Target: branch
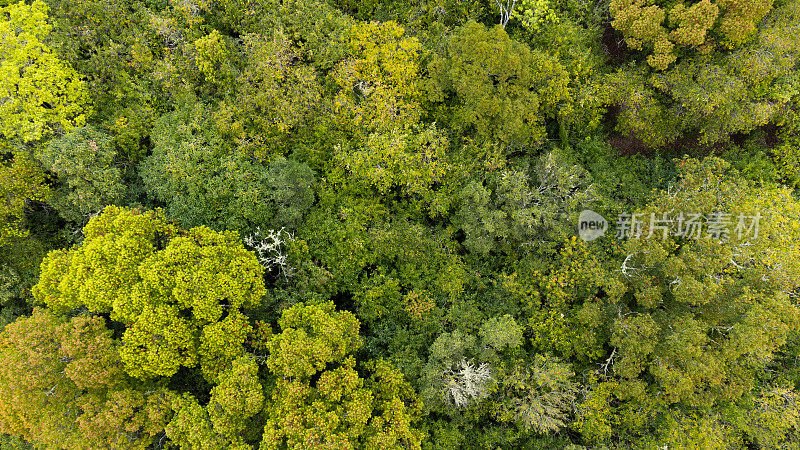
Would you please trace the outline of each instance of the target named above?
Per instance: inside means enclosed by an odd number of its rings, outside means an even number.
[[[517,0],[510,0],[503,1],[499,0],[495,0],[495,2],[498,6],[500,10],[501,16],[501,24],[504,28],[510,19],[513,14],[513,11]]]
[[[607,375],[607,371],[610,364],[612,364],[615,357],[616,352],[617,348],[615,346],[612,351],[611,355],[609,357],[605,362],[605,363],[600,365],[603,371],[603,375]]]

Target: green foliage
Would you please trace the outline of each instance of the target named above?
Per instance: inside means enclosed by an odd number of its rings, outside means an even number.
[[[499,141],[505,146],[524,149],[537,148],[545,137],[544,119],[556,117],[561,102],[569,98],[568,84],[569,78],[563,66],[551,56],[538,50],[532,50],[524,44],[511,39],[501,26],[488,28],[471,20],[455,31],[448,39],[442,53],[434,55],[428,66],[430,79],[426,81],[428,99],[434,106],[437,120],[442,120],[452,127],[474,135],[478,141]]]
[[[56,316],[46,310],[36,309],[32,316],[20,319],[6,327],[0,336],[0,352],[5,363],[0,374],[0,389],[3,393],[0,409],[2,431],[43,446],[130,448],[144,449],[150,444],[151,438],[161,431],[166,423],[167,413],[163,390],[157,389],[147,392],[127,377],[108,330],[100,317],[79,316],[68,319]]]
[[[772,151],[775,164],[782,180],[787,184],[791,186],[796,187],[800,185],[800,139],[793,139],[783,143]]]
[[[210,128],[206,108],[198,105],[191,109],[185,109],[160,117],[153,132],[155,143],[153,154],[144,160],[140,167],[140,174],[149,193],[157,199],[167,204],[167,213],[185,227],[204,225],[219,229],[251,230],[258,226],[264,228],[295,227],[314,201],[313,187],[314,174],[306,165],[277,155],[266,165],[239,154],[225,152],[225,141]]]
[[[521,428],[543,434],[557,431],[566,427],[577,396],[578,385],[571,379],[574,375],[569,366],[553,356],[537,354],[531,364],[519,360],[510,373],[506,374],[498,389],[499,398],[494,408],[497,418],[502,422],[516,422]]]
[[[24,209],[27,201],[42,201],[49,200],[52,195],[51,189],[45,184],[46,176],[41,167],[27,152],[19,151],[11,154],[11,159],[4,159],[0,167],[0,197],[2,201],[0,205],[0,246],[5,246],[12,238],[21,238],[27,236]]]
[[[108,204],[119,204],[123,197],[125,190],[121,172],[115,165],[116,152],[111,137],[88,126],[77,129],[62,137],[50,141],[47,146],[35,152],[36,158],[42,162],[46,168],[57,176],[61,185],[51,203],[64,218],[82,224],[92,215],[99,213]]]
[[[266,363],[271,371],[279,377],[270,403],[266,410],[267,418],[260,448],[265,449],[290,447],[317,448],[333,447],[378,449],[389,448],[420,448],[422,433],[412,426],[419,416],[420,406],[402,373],[384,361],[369,362],[366,367],[372,374],[369,380],[362,379],[354,368],[355,360],[350,354],[360,347],[359,321],[349,312],[335,312],[332,302],[317,306],[300,303],[284,311],[279,321],[282,331],[270,341],[270,354]],[[335,363],[338,367],[330,369],[330,363]],[[310,377],[319,374],[314,383]]]
[[[611,210],[616,213],[633,206],[644,206],[655,194],[654,190],[666,189],[675,177],[674,162],[660,154],[651,155],[637,154],[620,156],[619,151],[600,138],[595,137],[577,144],[572,157],[591,174],[601,208],[606,211]]]
[[[507,280],[508,285],[506,289],[520,292],[531,307],[529,325],[531,333],[531,344],[541,352],[553,352],[562,357],[583,362],[595,359],[602,354],[602,343],[607,334],[603,326],[604,313],[601,298],[607,296],[610,303],[620,296],[623,288],[617,280],[609,276],[603,266],[601,256],[591,253],[587,244],[572,237],[559,252],[554,265],[545,273],[524,265]],[[524,279],[530,277],[531,282]]]
[[[675,47],[690,47],[706,54],[719,45],[724,49],[734,48],[744,43],[755,34],[759,22],[772,8],[774,0],[751,0],[743,1],[721,0],[714,1],[706,0],[695,2],[689,6],[682,2],[671,2],[648,0],[612,0],[608,7],[613,18],[612,25],[623,33],[628,46],[636,50],[652,49],[652,53],[647,58],[648,64],[657,70],[664,70],[677,59]]]
[[[85,77],[86,87],[92,98],[93,112],[90,119],[96,125],[100,125],[112,135],[120,159],[130,164],[137,162],[147,151],[147,137],[154,120],[167,109],[166,101],[175,91],[164,91],[160,82],[165,71],[159,60],[170,51],[166,37],[149,24],[158,8],[151,10],[145,7],[147,2],[130,3],[105,0],[88,0],[76,3],[68,0],[47,0],[51,13],[53,28],[51,35],[54,50]]]
[[[89,221],[84,230],[85,239],[81,245],[68,250],[53,251],[43,262],[41,280],[34,289],[34,299],[61,313],[83,307],[93,312],[107,313],[126,327],[119,352],[128,374],[142,379],[175,374],[180,366],[193,367],[200,363],[206,377],[212,381],[241,354],[249,326],[238,310],[258,305],[264,293],[262,268],[253,254],[245,250],[236,232],[217,233],[203,226],[182,233],[154,212],[142,213],[115,207],[107,207],[101,215]]]
[[[557,153],[549,152],[539,157],[532,167],[511,168],[489,175],[487,182],[473,181],[465,186],[455,222],[464,230],[466,237],[464,246],[471,251],[485,255],[494,249],[516,254],[551,250],[554,244],[564,239],[572,233],[571,225],[576,220],[581,206],[587,206],[595,200],[594,188],[591,184],[591,175],[578,165],[571,164]]]
[[[211,397],[207,405],[201,406],[192,395],[171,393],[169,405],[174,414],[165,428],[166,435],[172,442],[198,449],[226,448],[253,449],[243,435],[247,427],[254,427],[254,416],[261,412],[264,402],[264,392],[258,377],[258,366],[252,358],[245,356],[235,360],[231,366],[220,375],[219,384],[211,390]]]
[[[800,116],[800,2],[793,0],[536,0],[473,2],[462,0],[282,0],[0,0],[0,321],[0,448],[365,448],[370,449],[797,448],[799,434],[797,353],[800,346],[800,204],[797,199]],[[655,219],[682,211],[708,220],[730,219],[728,233],[662,236]],[[589,207],[610,221],[607,235],[586,243],[576,236],[578,213]],[[614,215],[636,212],[642,235],[623,236]],[[739,236],[736,225],[760,211],[759,236]]]
[[[223,433],[230,436],[243,432],[246,429],[242,419],[251,417],[260,412],[264,403],[264,397],[258,377],[258,367],[254,360],[247,357],[242,357],[233,362],[231,369],[224,372],[220,377],[220,383],[212,389],[210,402],[207,407],[210,418],[215,427]]]
[[[212,30],[209,34],[196,40],[194,44],[197,53],[196,64],[209,82],[214,83],[220,83],[230,75],[231,67],[225,64],[229,60],[228,50],[225,43],[217,30]]]
[[[35,230],[32,234],[30,228],[39,225],[36,221],[31,221],[27,213],[32,202],[40,202],[52,199],[52,190],[46,183],[47,177],[41,167],[26,150],[10,153],[0,164],[0,222],[0,309],[0,328],[13,321],[16,317],[29,312],[30,289],[35,284],[41,259],[47,253],[46,240]]]
[[[522,344],[522,338],[523,328],[517,325],[515,319],[510,315],[491,318],[482,324],[479,330],[479,334],[481,341],[496,351],[501,351],[507,348],[514,348]]]
[[[650,146],[661,146],[672,142],[683,136],[693,137],[696,132],[700,144],[711,144],[727,140],[734,133],[748,133],[763,125],[782,122],[794,86],[787,79],[800,57],[800,46],[796,40],[787,38],[786,33],[800,26],[800,15],[794,2],[779,7],[763,20],[757,35],[745,45],[740,45],[732,52],[694,58],[683,58],[668,70],[653,74],[644,69],[623,69],[612,75],[609,81],[612,88],[611,100],[622,108],[617,123],[617,131],[633,134]],[[774,58],[766,56],[775,54],[782,56]]]
[[[334,162],[345,170],[351,183],[369,189],[368,194],[375,193],[389,200],[397,192],[397,199],[416,198],[431,210],[431,215],[443,214],[448,208],[446,195],[437,195],[435,187],[444,183],[448,176],[451,168],[447,155],[448,143],[442,131],[438,130],[434,124],[426,128],[414,127],[406,131],[396,128],[384,133],[374,133],[368,136],[363,148],[353,149],[339,146],[334,153]]]
[[[392,21],[381,23],[359,23],[351,27],[344,43],[347,53],[347,58],[334,67],[330,75],[338,90],[333,99],[334,120],[346,129],[362,128],[368,132],[407,126],[416,122],[420,114],[416,81],[418,77],[418,60],[421,45],[416,38],[405,36],[404,28]]]
[[[524,27],[534,32],[540,32],[545,24],[556,24],[561,21],[550,0],[523,0],[521,2],[518,14],[523,26]]]
[[[604,77],[604,59],[600,43],[602,38],[602,29],[595,19],[585,12],[586,4],[581,8],[577,2],[557,2],[558,5],[539,1],[538,4],[546,3],[546,16],[535,19],[539,25],[527,26],[523,17],[523,24],[527,32],[521,34],[529,41],[532,48],[536,48],[555,56],[564,67],[569,75],[569,94],[559,105],[557,117],[559,124],[559,138],[563,141],[591,135],[601,127],[608,95],[608,91]],[[553,16],[555,10],[559,15]]]
[[[236,94],[220,103],[219,110],[215,112],[215,124],[222,136],[236,142],[241,153],[262,160],[267,160],[280,151],[288,134],[306,123],[321,101],[321,88],[313,68],[299,60],[298,51],[282,33],[278,32],[271,37],[258,34],[248,34],[244,36],[240,50],[243,55],[244,67],[236,78],[234,88]]]
[[[63,132],[84,124],[86,119],[86,107],[89,102],[87,88],[77,72],[67,64],[58,59],[45,42],[52,27],[47,21],[48,6],[42,1],[38,0],[29,5],[22,1],[16,4],[0,8],[0,56],[0,98],[6,99],[0,105],[0,115],[4,118],[0,126],[0,136],[9,140],[27,142],[40,140],[56,132]]]
[[[727,235],[713,237],[707,229],[699,238],[631,239],[624,244],[620,278],[627,292],[616,306],[617,314],[612,319],[610,344],[615,350],[607,361],[616,376],[628,380],[652,377],[665,402],[705,408],[736,400],[753,388],[761,370],[800,322],[796,304],[787,296],[799,285],[794,270],[797,248],[793,243],[798,229],[798,203],[785,189],[772,187],[757,189],[747,184],[722,159],[710,158],[700,161],[686,158],[679,162],[680,180],[672,194],[661,194],[645,211],[659,217],[663,211],[698,211],[708,216],[717,210],[732,216]],[[739,213],[751,215],[757,211],[764,217],[756,236],[735,231]],[[649,221],[645,221],[642,237],[649,235]]]
[[[307,378],[324,369],[328,363],[338,361],[361,346],[361,341],[358,335],[359,322],[353,314],[346,311],[334,311],[334,304],[330,302],[317,306],[300,303],[284,311],[279,322],[282,332],[271,339],[269,344],[270,354],[266,363],[271,371],[283,377]]]

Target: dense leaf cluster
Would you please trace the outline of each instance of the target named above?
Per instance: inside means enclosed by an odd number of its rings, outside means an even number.
[[[0,0],[0,448],[138,449],[630,449],[791,449],[800,447],[800,64],[800,0],[394,0]],[[607,233],[593,241],[579,238],[578,217],[588,208],[608,219]]]

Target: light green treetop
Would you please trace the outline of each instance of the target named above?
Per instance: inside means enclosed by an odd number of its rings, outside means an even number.
[[[17,139],[26,142],[39,140],[57,131],[67,131],[73,127],[83,125],[86,119],[88,99],[88,90],[76,71],[57,58],[43,42],[53,27],[47,22],[48,7],[42,0],[36,0],[31,5],[21,2],[0,9],[0,117],[4,117],[0,124],[0,135],[10,140]]]

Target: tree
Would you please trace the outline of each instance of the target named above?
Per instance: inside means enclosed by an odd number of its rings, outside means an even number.
[[[504,1],[500,0],[495,0],[494,4],[498,6],[501,15],[500,20],[500,25],[504,28],[510,19],[514,14],[514,9],[516,5],[516,0],[508,0]]]
[[[209,34],[194,41],[194,47],[197,54],[196,63],[198,67],[205,77],[210,83],[217,84],[224,83],[232,74],[229,51],[224,40],[217,30],[212,30]]]
[[[0,352],[5,363],[0,371],[0,391],[3,395],[0,405],[1,431],[44,446],[131,448],[143,449],[151,444],[152,437],[162,431],[168,417],[163,390],[140,384],[126,376],[111,336],[101,317],[79,316],[69,319],[57,316],[46,310],[36,309],[30,317],[24,317],[9,325],[0,334]]]
[[[605,116],[608,93],[605,70],[606,63],[602,47],[603,26],[593,7],[588,3],[574,2],[559,0],[525,0],[520,3],[518,15],[522,28],[514,34],[515,39],[525,42],[532,48],[538,49],[556,57],[569,75],[569,95],[560,103],[557,118],[559,129],[559,138],[563,145],[571,139],[580,142],[577,138],[591,136],[599,128]]]
[[[92,215],[98,213],[107,205],[120,203],[125,192],[125,188],[120,170],[115,166],[116,153],[111,137],[89,126],[74,130],[65,136],[51,140],[48,145],[35,152],[35,157],[43,163],[47,169],[57,176],[61,184],[52,203],[62,216],[81,225]]]
[[[515,13],[521,19],[523,27],[535,32],[541,32],[544,25],[558,23],[562,20],[558,16],[557,12],[550,0],[522,0],[520,3],[520,11]]]
[[[362,148],[351,148],[347,144],[339,146],[334,153],[334,162],[349,177],[341,182],[351,188],[360,187],[358,194],[377,193],[381,198],[401,200],[408,198],[420,198],[419,202],[429,208],[432,215],[445,213],[448,205],[446,195],[439,195],[434,188],[445,183],[451,174],[451,166],[447,153],[448,142],[443,131],[438,130],[435,124],[425,128],[414,126],[407,129],[395,128],[387,132],[369,134]],[[338,172],[331,170],[331,178]]]
[[[0,98],[5,100],[0,104],[0,116],[5,117],[0,127],[0,135],[6,140],[28,142],[40,140],[56,132],[64,132],[85,123],[88,100],[88,90],[76,71],[56,57],[48,46],[43,43],[52,28],[47,21],[48,6],[42,1],[38,0],[29,5],[23,2],[0,8],[0,34],[3,38],[0,42]]]
[[[613,18],[612,25],[624,34],[627,45],[635,50],[652,49],[652,54],[647,56],[648,64],[658,70],[664,70],[677,59],[676,47],[688,47],[706,54],[719,45],[723,49],[731,49],[744,43],[755,34],[759,22],[772,8],[774,0],[752,0],[742,1],[720,0],[715,1],[705,0],[694,2],[689,6],[682,2],[677,3],[653,0],[613,0],[609,5],[609,10]]]
[[[494,408],[496,417],[501,421],[513,421],[526,430],[532,430],[538,433],[556,432],[568,426],[574,403],[577,398],[578,384],[571,379],[574,375],[569,365],[550,355],[535,354],[531,365],[522,360],[518,361],[510,372],[506,374],[498,389],[499,397]]]
[[[0,161],[0,198],[4,199],[0,205],[0,216],[2,223],[0,230],[0,246],[7,239],[13,236],[21,237],[26,236],[26,227],[24,210],[27,202],[49,200],[52,194],[51,190],[47,183],[47,177],[43,169],[29,153],[21,150],[14,151],[2,145],[0,148],[3,152]],[[4,144],[0,140],[0,145]]]
[[[465,231],[466,237],[464,244],[468,250],[483,255],[493,252],[523,253],[551,250],[554,245],[569,235],[564,223],[566,218],[576,214],[581,205],[587,205],[596,200],[590,176],[583,168],[575,164],[570,165],[561,155],[550,152],[539,157],[533,167],[514,167],[488,175],[486,182],[475,180],[466,185],[461,195],[461,203],[454,222]]]
[[[250,327],[239,309],[256,306],[264,295],[263,270],[254,255],[245,250],[236,232],[217,233],[203,226],[182,232],[169,223],[157,212],[142,212],[109,206],[100,215],[90,220],[84,229],[84,241],[73,249],[53,251],[43,262],[41,278],[34,290],[34,299],[63,314],[81,307],[97,313],[105,313],[125,327],[119,354],[128,374],[142,379],[174,375],[180,367],[195,367],[199,363],[206,378],[212,381],[245,351],[242,346]]]
[[[440,334],[430,346],[428,360],[422,371],[420,394],[428,410],[444,412],[453,415],[455,410],[475,406],[495,392],[497,388],[503,381],[501,355],[510,353],[522,345],[522,329],[510,315],[486,319],[481,325],[477,333],[466,332],[458,329]]]
[[[220,375],[219,382],[211,391],[211,397],[207,405],[201,406],[191,394],[180,394],[172,393],[168,403],[175,414],[165,428],[167,437],[174,443],[199,449],[225,448],[250,449],[254,447],[247,442],[252,440],[252,427],[261,426],[257,421],[255,416],[260,413],[264,405],[264,392],[258,376],[258,366],[254,360],[247,355],[235,360],[231,366]]]
[[[333,100],[334,121],[349,130],[363,129],[367,132],[387,130],[396,127],[406,127],[417,122],[420,114],[419,95],[415,82],[418,77],[418,59],[421,46],[416,38],[404,36],[405,30],[394,21],[381,23],[359,23],[352,26],[344,42],[348,57],[335,67],[330,75],[338,90]]]
[[[27,150],[18,149],[0,156],[0,218],[0,328],[13,321],[16,317],[30,312],[30,290],[36,281],[41,260],[47,252],[51,235],[43,231],[54,222],[56,214],[52,212],[49,218],[43,213],[42,221],[31,213],[35,205],[41,205],[44,211],[52,211],[43,203],[52,199],[53,192],[48,183],[49,179],[41,166]],[[0,137],[0,151],[7,150]]]
[[[479,365],[473,364],[464,358],[453,367],[446,369],[443,374],[444,378],[445,392],[446,399],[458,408],[462,408],[472,403],[482,400],[488,396],[488,385],[493,381],[491,368],[486,362]]]
[[[300,303],[284,311],[279,321],[282,332],[274,336],[269,345],[270,354],[267,360],[267,365],[273,373],[285,377],[307,378],[324,369],[328,363],[338,361],[359,348],[362,344],[358,335],[359,322],[351,313],[344,311],[334,311],[333,302],[318,305],[305,305]]]
[[[569,99],[567,72],[556,59],[538,50],[532,50],[524,44],[511,39],[500,25],[490,28],[471,21],[456,30],[448,39],[441,54],[435,54],[428,65],[429,79],[425,80],[427,96],[435,112],[434,117],[461,131],[474,135],[478,141],[498,141],[505,147],[516,149],[538,148],[545,136],[544,118],[556,118],[560,103]]]
[[[622,380],[640,380],[644,377],[651,377],[664,402],[695,407],[709,407],[736,400],[753,388],[762,369],[776,351],[800,325],[800,311],[790,297],[800,283],[795,269],[797,247],[795,243],[800,206],[784,188],[769,187],[758,189],[741,180],[728,164],[714,157],[701,161],[685,158],[679,162],[680,180],[673,194],[663,193],[641,213],[651,219],[643,223],[641,237],[628,240],[623,247],[625,253],[619,276],[627,291],[616,305],[616,313],[610,316],[611,334],[609,343],[614,349],[606,364]],[[664,230],[655,226],[668,224],[673,235],[662,240]],[[676,213],[671,223],[661,221],[668,210]],[[764,218],[757,232],[752,218],[757,215]],[[689,219],[701,213],[704,222]]]
[[[761,14],[752,25],[759,23],[758,31],[745,31],[750,37],[732,47],[706,51],[699,54],[687,53],[668,68],[663,66],[656,73],[640,65],[621,69],[609,78],[610,95],[608,101],[621,107],[617,122],[617,131],[633,134],[649,146],[655,147],[670,144],[681,138],[698,140],[700,144],[708,145],[728,141],[731,135],[750,132],[767,124],[782,125],[790,121],[795,87],[790,74],[800,58],[800,47],[795,40],[787,38],[787,32],[800,26],[796,4],[792,2],[780,4],[766,15],[757,12],[761,7],[772,8],[772,2],[723,2],[734,9],[743,4],[749,13]],[[743,31],[748,27],[741,24],[737,29]],[[646,8],[659,8],[653,4]]]
[[[25,208],[32,201],[46,202],[52,198],[53,192],[46,182],[47,177],[42,168],[27,151],[17,151],[4,154],[0,167],[0,211],[0,248],[24,241],[30,242],[28,229],[30,225],[26,219]],[[20,255],[24,253],[14,253]]]
[[[228,144],[214,129],[209,117],[210,112],[203,105],[193,105],[159,118],[153,133],[154,145],[153,154],[143,161],[138,169],[150,196],[167,204],[167,214],[185,227],[205,225],[218,229],[250,230],[260,226],[264,228],[296,227],[314,200],[314,173],[304,164],[275,154],[266,165],[224,147]]]
[[[762,21],[760,30],[751,41],[730,52],[694,58],[684,58],[669,69],[653,74],[643,68],[623,69],[610,76],[611,100],[621,107],[617,125],[617,131],[633,134],[650,146],[664,146],[682,137],[695,138],[703,145],[727,141],[734,133],[748,133],[769,123],[780,124],[786,121],[787,110],[791,110],[794,87],[785,81],[800,58],[800,47],[795,40],[785,38],[787,30],[800,26],[796,4],[788,3],[776,9]]]
[[[92,101],[91,121],[95,126],[104,130],[113,138],[120,162],[133,165],[148,152],[148,136],[154,120],[169,108],[169,101],[176,91],[163,89],[163,76],[166,71],[161,61],[170,51],[156,24],[151,22],[162,8],[150,2],[127,2],[115,0],[88,0],[77,3],[66,0],[47,0],[53,27],[48,43],[63,61],[67,62],[81,74]]]
[[[265,449],[291,447],[316,448],[356,448],[379,449],[421,448],[422,433],[414,428],[413,424],[419,417],[419,405],[410,386],[403,378],[402,373],[383,360],[365,364],[372,374],[369,380],[362,379],[354,368],[356,360],[349,354],[359,347],[358,321],[349,311],[336,312],[332,303],[315,306],[300,303],[284,311],[280,320],[282,332],[272,337],[267,365],[278,378],[271,402],[266,410],[267,418],[260,448]]]
[[[287,136],[308,121],[321,102],[322,90],[313,67],[302,63],[299,51],[283,33],[278,32],[270,36],[252,33],[244,36],[240,50],[243,54],[244,66],[236,79],[231,96],[220,103],[219,110],[214,114],[217,125],[223,136],[234,140],[238,145],[238,152],[248,156],[253,156],[262,161],[271,159],[275,154],[281,153]]]

